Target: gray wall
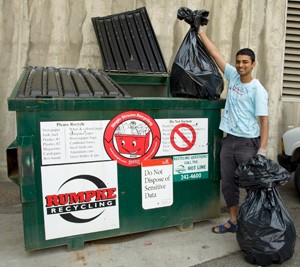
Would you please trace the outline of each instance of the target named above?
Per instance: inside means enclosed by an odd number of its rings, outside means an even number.
[[[278,130],[282,135],[286,130],[291,129],[296,127],[300,127],[300,99],[294,99],[284,99],[282,102],[282,120]]]
[[[97,42],[91,21],[91,17],[108,15],[131,10],[144,6],[146,7],[165,60],[169,70],[179,47],[189,27],[185,22],[176,19],[177,10],[183,5],[193,10],[198,9],[205,9],[210,11],[207,33],[218,46],[220,51],[229,63],[234,63],[236,50],[243,47],[249,47],[255,50],[257,54],[257,66],[254,74],[262,83],[269,92],[270,132],[268,155],[272,158],[276,158],[279,142],[279,135],[282,131],[282,103],[281,98],[286,10],[287,0],[171,0],[167,1],[157,0],[55,0],[0,0],[0,97],[1,104],[0,129],[0,179],[6,179],[6,148],[14,139],[16,135],[15,120],[15,112],[8,112],[7,105],[7,98],[11,93],[23,67],[30,65],[65,67],[102,68],[101,58]],[[226,97],[226,89],[221,97]]]

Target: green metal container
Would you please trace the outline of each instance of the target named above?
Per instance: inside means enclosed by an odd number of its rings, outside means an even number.
[[[192,230],[193,223],[218,217],[220,213],[220,180],[219,155],[222,132],[218,129],[221,110],[224,106],[224,100],[213,101],[194,99],[159,97],[145,98],[112,98],[69,96],[50,97],[43,94],[35,97],[20,97],[20,89],[24,84],[24,78],[29,79],[25,69],[8,101],[8,110],[16,112],[17,134],[16,139],[7,149],[8,173],[10,178],[19,185],[22,205],[25,250],[35,250],[67,244],[69,250],[81,249],[86,241],[101,239],[168,227],[177,226],[182,230]],[[42,69],[43,80],[47,71]],[[43,86],[50,79],[40,82]]]

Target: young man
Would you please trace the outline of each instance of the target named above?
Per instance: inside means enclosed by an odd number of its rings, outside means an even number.
[[[223,141],[220,155],[221,169],[222,192],[229,211],[229,220],[224,224],[211,228],[214,233],[236,232],[237,215],[239,208],[239,189],[234,182],[234,173],[239,164],[248,160],[257,154],[266,155],[267,144],[268,140],[268,93],[257,79],[253,79],[252,70],[255,66],[255,54],[251,49],[247,48],[239,50],[236,55],[236,61],[235,68],[225,62],[215,45],[210,41],[205,32],[199,29],[198,34],[210,55],[215,61],[229,83],[228,93],[224,110],[220,125],[220,129],[228,134]]]

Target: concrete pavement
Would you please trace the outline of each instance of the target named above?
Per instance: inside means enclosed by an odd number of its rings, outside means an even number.
[[[119,267],[134,266],[141,267],[145,266],[156,267],[181,267],[202,266],[207,267],[216,266],[252,266],[245,261],[236,240],[235,234],[218,235],[211,233],[211,227],[227,220],[227,214],[222,207],[221,218],[195,223],[192,231],[182,232],[174,227],[102,240],[87,242],[83,250],[73,251],[68,251],[66,246],[51,248],[30,252],[24,250],[24,243],[22,216],[21,206],[19,202],[19,187],[9,181],[0,183],[0,266],[28,266],[35,267],[78,266]],[[292,180],[287,184],[280,187],[281,196],[290,213],[299,234],[300,229],[300,199],[295,192]],[[300,252],[299,238],[297,237],[295,254],[293,258],[280,266],[299,266]],[[220,206],[224,206],[223,199]]]

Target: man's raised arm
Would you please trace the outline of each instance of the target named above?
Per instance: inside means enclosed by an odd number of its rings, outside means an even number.
[[[214,60],[222,72],[224,73],[225,69],[226,62],[225,61],[219,52],[217,48],[210,40],[207,36],[206,33],[199,28],[198,35],[201,38],[202,42],[206,48],[210,55]]]

